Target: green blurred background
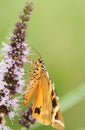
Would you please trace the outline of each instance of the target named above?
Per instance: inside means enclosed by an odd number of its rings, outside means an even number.
[[[34,8],[29,25],[27,36],[28,43],[32,44],[33,47],[40,53],[44,60],[47,69],[49,73],[52,80],[54,81],[58,95],[63,101],[63,96],[75,89],[77,90],[78,86],[81,86],[84,82],[85,84],[85,0],[32,0],[34,3],[35,8]],[[18,20],[18,15],[21,11],[27,1],[28,0],[0,0],[0,43],[3,41],[7,43],[8,43],[7,37],[11,34],[14,27],[14,23]],[[63,112],[65,123],[65,130],[85,130],[85,99],[81,99],[83,100],[80,102]],[[41,130],[45,129],[51,130],[55,129],[49,126],[41,126],[37,128],[34,129]],[[15,124],[12,126],[13,130],[20,130],[20,126],[16,123],[18,121],[15,121],[16,125]],[[76,95],[74,94],[73,93],[72,98]],[[2,47],[1,43],[0,46]],[[68,104],[70,103],[69,101]]]

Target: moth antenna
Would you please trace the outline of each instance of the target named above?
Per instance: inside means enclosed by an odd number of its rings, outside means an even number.
[[[29,45],[36,53],[40,58],[42,58],[40,53],[31,45]]]

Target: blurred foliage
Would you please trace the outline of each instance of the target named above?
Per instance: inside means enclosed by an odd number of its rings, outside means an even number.
[[[68,94],[71,91],[75,90],[77,93],[78,86],[82,85],[85,81],[85,28],[85,1],[83,0],[31,0],[33,1],[35,6],[34,10],[32,14],[31,20],[29,24],[27,39],[29,44],[33,44],[31,45],[40,53],[44,60],[47,69],[49,73],[52,80],[54,81],[58,95],[63,101],[63,96]],[[12,31],[14,27],[14,23],[18,20],[18,15],[24,6],[24,4],[28,1],[26,0],[0,0],[0,43],[3,41],[7,43],[10,41],[7,39]],[[85,99],[80,102],[74,106],[74,105],[63,113],[65,121],[65,126],[66,126],[65,130],[85,130],[85,115],[84,117]],[[42,130],[45,129],[53,130],[53,128],[49,126],[50,127],[44,126],[42,126],[36,129]],[[17,123],[16,118],[15,123],[17,124],[12,126],[13,130],[15,129],[20,130],[20,128]],[[75,94],[74,92],[71,96],[70,94],[70,98],[74,99]],[[81,93],[81,94],[77,96],[82,96],[82,91],[79,92]],[[67,99],[69,98],[67,95]],[[2,47],[1,43],[0,46]],[[64,99],[63,104],[65,101]],[[70,103],[69,101],[68,104]],[[63,105],[62,108],[63,110]]]

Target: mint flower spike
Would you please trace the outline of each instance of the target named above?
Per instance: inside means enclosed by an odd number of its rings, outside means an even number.
[[[17,113],[18,108],[19,110],[19,99],[16,95],[18,92],[18,94],[22,93],[22,90],[25,85],[25,82],[23,78],[24,73],[24,69],[23,67],[25,62],[27,62],[26,56],[29,55],[29,50],[27,48],[26,36],[27,24],[28,20],[29,22],[31,11],[32,13],[33,8],[33,4],[31,3],[27,3],[25,7],[19,17],[20,18],[20,22],[18,22],[15,24],[15,28],[14,28],[12,36],[10,36],[10,41],[8,45],[4,43],[3,42],[4,49],[3,47],[4,53],[4,59],[1,61],[0,66],[0,130],[7,130],[11,129],[7,126],[4,125],[6,125],[6,121],[5,116],[8,115],[10,119],[14,118]]]
[[[27,110],[23,112],[21,118],[19,119],[19,123],[24,126],[29,130],[31,125],[33,125],[36,121],[36,119],[32,117],[32,106],[29,106]]]

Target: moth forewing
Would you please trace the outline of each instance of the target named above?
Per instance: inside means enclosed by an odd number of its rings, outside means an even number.
[[[32,116],[36,118],[40,123],[47,125],[51,124],[52,114],[52,106],[51,102],[50,89],[50,82],[49,82],[47,77],[43,71],[41,78],[39,80],[39,84],[36,95],[33,105],[33,111]]]
[[[38,85],[38,81],[30,80],[29,79],[29,84],[27,89],[25,93],[24,100],[24,105],[27,105],[36,91]]]

